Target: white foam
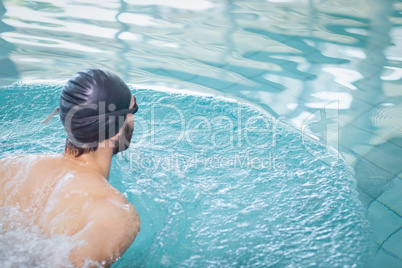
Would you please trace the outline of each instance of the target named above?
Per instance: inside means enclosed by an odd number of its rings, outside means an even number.
[[[69,260],[70,253],[76,244],[71,237],[64,235],[55,235],[51,238],[44,235],[41,231],[39,227],[34,224],[24,212],[21,212],[17,206],[9,206],[7,207],[0,207],[0,217],[2,220],[0,226],[0,262],[2,268],[27,267],[73,267]]]
[[[75,176],[71,173],[67,173],[65,176],[60,179],[54,188],[45,205],[45,208],[40,218],[40,221],[47,222],[47,217],[51,212],[54,208],[57,199],[60,194],[61,191],[63,191],[64,185],[71,180]],[[54,218],[57,219],[58,217]]]

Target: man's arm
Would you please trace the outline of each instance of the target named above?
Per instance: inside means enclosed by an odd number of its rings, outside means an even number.
[[[105,201],[94,201],[94,204],[86,208],[85,211],[90,211],[88,215],[86,225],[81,231],[74,235],[76,242],[81,240],[82,245],[75,248],[71,251],[70,259],[75,267],[82,267],[86,261],[94,261],[106,267],[110,266],[128,249],[140,230],[140,218],[135,208],[131,204],[114,199],[109,199]]]

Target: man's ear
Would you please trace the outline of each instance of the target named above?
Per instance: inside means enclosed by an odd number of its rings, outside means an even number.
[[[119,140],[120,133],[118,132],[117,134],[110,138],[111,141],[116,142]]]

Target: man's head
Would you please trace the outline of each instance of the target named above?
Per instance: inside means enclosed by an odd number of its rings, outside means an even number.
[[[116,154],[125,150],[129,147],[134,129],[134,119],[133,114],[129,114],[128,113],[123,126],[120,130],[119,133],[112,138],[110,139],[114,140],[113,154]],[[133,96],[131,99],[130,108],[135,110],[137,106],[135,97]]]
[[[110,140],[115,146],[114,153],[127,149],[130,141],[133,129],[133,118],[131,114],[136,112],[137,105],[129,89],[123,80],[116,74],[98,69],[89,69],[82,72],[79,72],[65,84],[61,93],[59,109],[60,109],[60,117],[67,133],[66,152],[77,156],[98,149],[98,144],[106,140]]]

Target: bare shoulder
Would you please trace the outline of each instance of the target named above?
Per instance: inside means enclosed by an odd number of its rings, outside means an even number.
[[[32,154],[14,154],[16,155],[11,155],[4,158],[0,159],[0,175],[4,175],[2,177],[7,174],[10,175],[15,174],[13,173],[17,171],[22,168],[20,167],[26,166],[33,162],[40,157],[40,155]]]
[[[132,231],[132,227],[139,225],[140,221],[137,211],[133,205],[116,189],[109,184],[108,181],[99,174],[84,170],[77,172],[74,176],[73,181],[67,185],[64,186],[66,191],[81,194],[70,194],[69,196],[77,200],[82,196],[82,207],[83,215],[85,215],[85,222],[98,222],[104,225],[109,225],[109,229],[113,228],[117,231],[122,230],[126,230],[125,233]],[[69,200],[69,202],[74,202],[73,200]],[[125,229],[126,226],[130,229]]]
[[[102,200],[99,200],[94,203],[95,206],[92,210],[88,215],[88,220],[92,222],[99,222],[99,227],[107,229],[113,236],[115,238],[126,240],[131,243],[140,230],[140,218],[138,213],[134,206],[127,201],[123,196],[115,195],[114,196],[110,196],[106,199]]]
[[[77,266],[81,266],[84,260],[91,260],[106,263],[106,266],[110,265],[124,253],[133,242],[140,230],[140,218],[134,206],[127,201],[125,197],[111,186],[103,189],[93,201],[87,204],[83,211],[86,216],[86,225],[80,232],[75,235],[75,240],[81,240],[86,242],[83,246],[73,251],[71,255],[71,261]]]
[[[92,220],[96,218],[104,216],[106,212],[112,217],[108,217],[107,221],[108,220],[118,224],[116,221],[118,218],[122,224],[126,221],[134,221],[139,220],[139,216],[134,206],[130,203],[127,200],[120,192],[113,187],[107,184],[102,190],[99,194],[100,195],[96,201],[94,201],[92,211],[89,215],[89,218]]]
[[[140,218],[138,213],[134,206],[130,203],[127,200],[120,192],[111,186],[104,189],[105,193],[104,198],[98,200],[94,203],[96,207],[92,211],[92,213],[88,216],[93,220],[100,217],[104,217],[105,214],[109,216],[105,220],[105,222],[110,225],[109,229],[113,229],[117,232],[123,231],[124,235],[127,235],[127,237],[135,236],[139,231],[140,225]]]
[[[11,155],[4,158],[0,159],[0,170],[3,169],[9,169],[7,170],[14,169],[18,169],[22,167],[22,166],[27,167],[29,167],[35,164],[43,162],[47,162],[51,159],[55,159],[58,155],[38,154],[14,154],[16,155]]]
[[[17,164],[27,157],[31,156],[29,155],[25,155],[19,154],[17,155],[11,155],[4,158],[0,159],[0,168],[7,168],[5,167],[15,165]]]

